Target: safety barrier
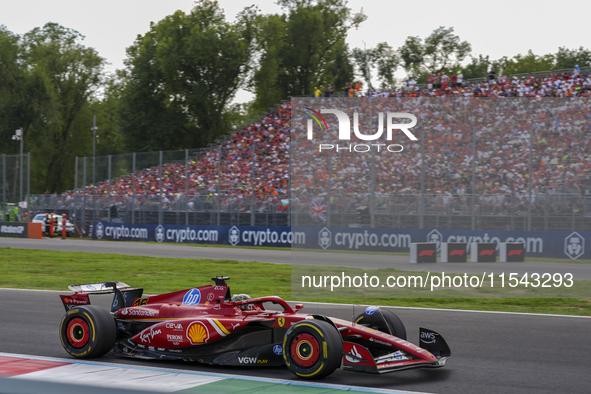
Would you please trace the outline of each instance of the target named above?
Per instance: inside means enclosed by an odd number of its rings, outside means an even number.
[[[408,253],[412,243],[425,242],[435,243],[437,253],[441,253],[442,244],[446,243],[449,251],[450,244],[457,243],[490,243],[494,245],[496,256],[502,256],[499,249],[503,243],[517,243],[523,245],[523,254],[533,258],[538,257],[581,259],[591,259],[591,232],[552,232],[504,231],[425,229],[401,229],[329,227],[247,226],[191,226],[95,222],[92,238],[106,240],[184,243],[219,244],[235,246],[259,246],[329,250]]]
[[[0,222],[0,236],[5,237],[33,238],[39,239],[43,238],[42,237],[41,223]]]

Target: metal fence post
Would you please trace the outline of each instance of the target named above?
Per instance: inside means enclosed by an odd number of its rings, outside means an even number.
[[[254,186],[255,176],[255,169],[256,147],[256,143],[253,143],[252,147],[252,151],[251,178],[251,226],[255,226],[255,190]]]
[[[476,173],[476,139],[475,130],[472,130],[472,155],[473,153],[472,162],[472,179],[471,202],[471,230],[475,230],[476,226],[475,219],[475,211],[476,189],[476,181],[475,177]]]
[[[131,223],[134,224],[135,222],[135,185],[136,159],[136,155],[135,151],[132,155],[132,194],[131,199],[132,197],[131,204]]]
[[[527,230],[531,232],[532,210],[532,173],[533,151],[533,138],[534,134],[533,130],[533,126],[530,126],[530,140],[529,147],[530,151],[529,158],[529,171],[528,194],[528,221]]]
[[[162,190],[163,162],[163,152],[159,150],[159,207],[158,220],[158,224],[161,225],[163,221],[163,211]]]
[[[110,199],[111,193],[111,155],[108,155],[108,178],[107,203],[107,207],[108,213],[107,211],[108,221],[111,222],[112,221],[111,214],[111,197]]]
[[[30,182],[31,154],[29,151],[27,154],[27,188],[26,199],[27,203],[26,205],[27,221],[31,221],[30,214]]]
[[[220,213],[221,205],[221,153],[221,145],[222,144],[218,145],[218,178],[217,187],[218,191],[217,196],[217,225],[220,226],[221,216],[220,218],[221,212]],[[216,200],[215,198],[214,201]]]
[[[332,186],[331,183],[331,177],[332,173],[331,169],[332,167],[331,154],[330,149],[327,156],[328,158],[328,190],[327,195],[328,199],[326,207],[327,222],[327,226],[330,227],[331,225],[331,196],[332,198],[331,191]],[[372,222],[372,228],[373,226],[373,220]],[[373,178],[372,181],[373,183]]]
[[[23,145],[24,135],[22,135],[23,131],[21,127],[20,152],[19,162],[20,166],[19,173],[20,177],[19,196],[19,205],[23,200],[23,166],[24,162],[23,157]]]
[[[85,156],[83,159],[83,187],[82,185],[83,191],[83,201],[82,220],[82,228],[84,228],[86,223],[86,163],[87,159]],[[94,223],[94,209],[93,211],[93,225]],[[93,237],[94,239],[94,235],[93,233]]]
[[[93,156],[93,168],[92,173],[93,171],[92,178],[92,196],[91,194],[92,200],[92,222],[94,223],[96,220],[96,199],[95,201],[96,194],[95,173],[95,166],[96,162],[95,159],[96,159],[94,155]],[[86,174],[86,172],[87,162],[85,156],[83,166],[84,164],[84,170]],[[86,182],[84,179],[84,187],[86,186]]]
[[[424,184],[425,166],[424,143],[424,130],[421,126],[421,167],[420,190],[419,214],[419,228],[424,228],[424,215],[425,205]]]
[[[2,202],[3,214],[6,209],[6,190],[7,186],[6,179],[6,154],[3,154],[2,157],[3,180],[3,198]],[[3,216],[2,221],[6,220]]]
[[[186,169],[185,176],[185,196],[184,200],[185,212],[185,225],[189,226],[189,212],[188,208],[189,196],[188,192],[189,178],[189,151],[187,148],[185,151],[185,165]]]
[[[77,190],[78,188],[78,171],[79,159],[77,155],[75,158],[75,173],[74,186],[74,190]]]
[[[548,231],[548,201],[550,198],[550,196],[548,194],[547,189],[545,193],[545,197],[544,202],[545,200],[544,207],[544,231]]]

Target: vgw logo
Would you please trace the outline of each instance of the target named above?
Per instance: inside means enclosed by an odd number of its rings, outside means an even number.
[[[351,141],[351,122],[349,117],[345,112],[335,109],[321,109],[320,112],[306,107],[304,108],[310,112],[306,114],[313,118],[307,120],[307,140],[313,140],[313,131],[314,119],[320,128],[320,130],[328,131],[328,125],[322,114],[332,114],[336,115],[339,125],[338,139],[341,141]],[[409,129],[417,125],[417,119],[413,114],[407,113],[386,113],[386,141],[392,141],[393,131],[400,130],[412,141],[418,140]],[[355,152],[363,153],[375,149],[379,152],[383,150],[394,153],[402,152],[404,148],[401,144],[385,144],[381,143],[363,144],[351,144],[340,146],[339,145],[322,143],[318,145],[319,151],[328,150]],[[384,134],[384,112],[378,113],[378,129],[376,133],[371,135],[363,134],[359,131],[359,112],[353,112],[353,131],[356,137],[363,141],[376,141]],[[411,123],[394,123],[394,119],[410,119]]]

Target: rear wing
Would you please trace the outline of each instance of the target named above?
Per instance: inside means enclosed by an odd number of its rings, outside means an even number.
[[[75,293],[71,295],[60,295],[60,297],[66,312],[78,306],[90,305],[89,294],[107,294],[114,293],[113,300],[111,306],[111,313],[120,309],[132,306],[135,300],[141,298],[143,292],[143,288],[134,288],[122,282],[106,282],[102,283],[80,284],[67,287]]]
[[[67,288],[76,293],[96,294],[107,293],[111,293],[114,291],[113,284],[115,284],[117,289],[123,290],[126,289],[131,288],[131,286],[122,282],[107,282],[103,283],[97,283],[85,284],[71,285]]]

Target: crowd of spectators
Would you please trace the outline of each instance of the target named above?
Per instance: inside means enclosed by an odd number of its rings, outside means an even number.
[[[249,211],[255,203],[257,211],[283,209],[289,197],[296,209],[308,210],[311,199],[324,199],[330,206],[331,212],[345,212],[373,202],[383,211],[418,212],[421,193],[425,196],[425,207],[434,213],[469,212],[472,208],[472,167],[476,168],[475,178],[477,210],[491,214],[528,210],[580,212],[583,208],[583,196],[591,193],[588,179],[591,167],[591,76],[574,72],[569,74],[521,77],[499,77],[492,73],[483,83],[465,82],[461,74],[448,78],[444,75],[433,75],[426,87],[419,87],[409,81],[409,86],[400,90],[374,91],[364,97],[354,97],[360,89],[357,83],[349,85],[347,97],[324,97],[317,88],[314,97],[285,102],[260,120],[235,132],[224,142],[184,161],[164,164],[162,170],[157,166],[61,195],[60,200],[66,205],[77,196],[106,196],[117,201],[128,201],[132,198],[147,204],[158,204],[162,194],[165,209],[211,207],[227,210]],[[402,153],[368,153],[318,152],[318,143],[336,140],[334,133],[321,135],[313,140],[306,139],[307,115],[303,108],[337,108],[359,112],[360,123],[380,112],[408,112],[418,117],[418,125],[412,130],[420,141],[410,141],[401,133],[394,138],[405,147]],[[476,163],[473,163],[473,136],[476,147]],[[531,189],[533,208],[527,207]],[[354,137],[349,143],[365,143]],[[421,147],[421,135],[426,136]]]
[[[470,85],[447,87],[443,84],[423,89],[416,87],[391,93],[377,92],[372,100],[330,99],[303,100],[296,104],[292,124],[305,131],[306,114],[301,107],[332,108],[359,112],[359,119],[368,119],[372,110],[374,118],[373,133],[377,125],[376,112],[405,112],[415,114],[419,121],[413,132],[425,135],[424,147],[418,142],[404,140],[405,151],[399,154],[377,153],[372,160],[371,154],[345,154],[330,150],[331,154],[317,154],[318,143],[335,143],[336,139],[331,135],[311,145],[302,132],[295,135],[301,152],[295,156],[308,158],[300,163],[294,162],[293,196],[321,196],[332,201],[335,213],[348,211],[372,202],[367,192],[374,191],[376,207],[386,212],[419,212],[421,194],[425,196],[425,211],[444,214],[450,212],[469,213],[472,208],[473,137],[476,148],[475,175],[476,195],[475,208],[478,212],[490,214],[523,213],[527,212],[576,213],[589,212],[591,207],[585,207],[583,196],[591,196],[591,108],[589,74],[573,76],[524,77],[507,89],[507,79],[501,78],[499,83],[491,79],[481,86],[485,94],[457,94],[471,91]],[[517,91],[532,88],[511,98],[490,92]],[[368,142],[353,138],[349,144]],[[531,183],[530,179],[530,138],[531,142]],[[327,114],[329,122],[336,119]],[[421,152],[424,148],[424,166]],[[333,163],[329,171],[329,160]]]
[[[427,86],[419,87],[411,77],[407,82],[406,89],[374,91],[372,95],[386,97],[438,97],[442,96],[463,97],[575,97],[591,97],[591,74],[587,72],[582,72],[577,68],[571,73],[566,72],[524,76],[497,76],[494,70],[490,71],[487,78],[480,81],[464,81],[463,76],[460,71],[450,77],[443,72],[429,75]]]

